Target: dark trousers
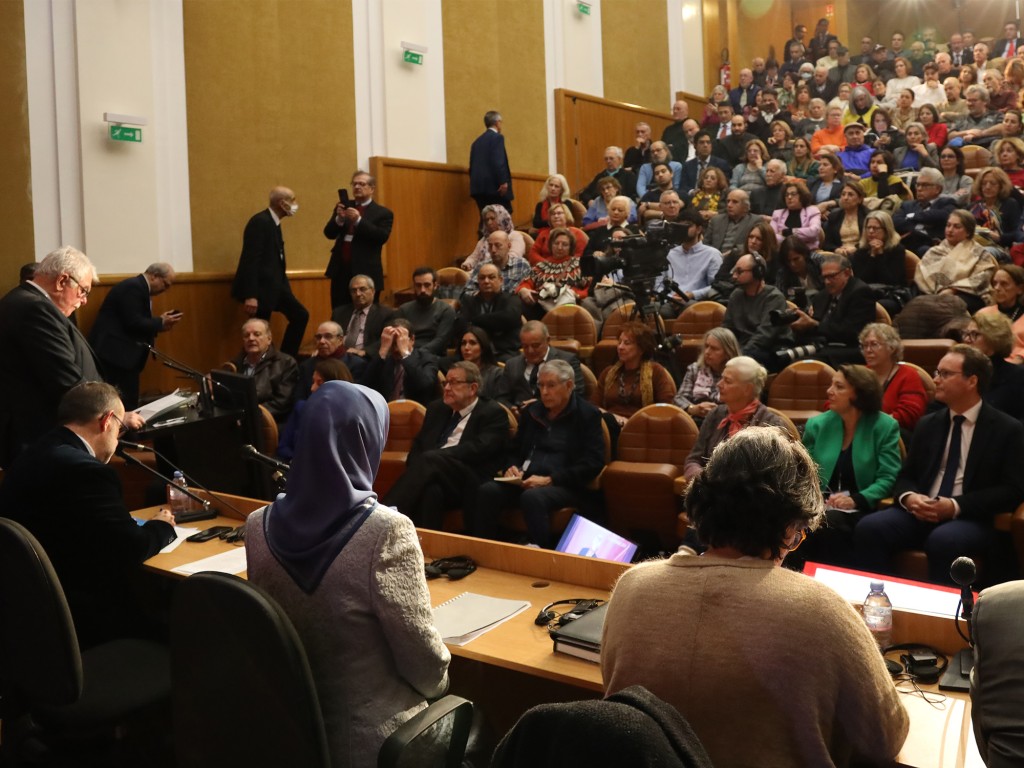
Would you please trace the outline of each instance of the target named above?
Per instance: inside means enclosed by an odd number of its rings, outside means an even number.
[[[467,530],[473,535],[483,538],[496,539],[497,535],[499,514],[503,509],[518,505],[523,515],[530,541],[544,548],[551,548],[550,515],[559,509],[577,505],[577,495],[565,487],[553,486],[525,489],[518,485],[488,481],[479,487],[474,512],[470,520],[466,521]]]
[[[139,391],[139,380],[140,372],[135,369],[127,369],[116,366],[105,360],[100,360],[105,381],[118,389],[126,411],[133,410],[138,407]]]
[[[953,583],[949,575],[950,566],[957,557],[964,556],[984,559],[991,549],[994,534],[991,524],[971,520],[953,519],[937,525],[920,521],[909,512],[897,506],[869,514],[854,529],[855,558],[858,568],[876,573],[891,573],[891,561],[895,554],[904,549],[924,549],[927,554],[929,566],[929,581],[949,585]]]
[[[430,450],[409,458],[406,470],[398,479],[383,500],[384,505],[392,506],[412,519],[417,527],[439,530],[443,527],[444,511],[472,505],[479,479],[465,463],[439,450]]]
[[[302,341],[309,319],[309,312],[298,300],[290,290],[280,292],[276,306],[271,308],[260,305],[255,317],[269,321],[272,312],[278,312],[284,315],[288,322],[285,333],[279,348],[283,352],[297,358]]]

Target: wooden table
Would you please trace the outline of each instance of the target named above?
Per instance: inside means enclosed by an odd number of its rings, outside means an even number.
[[[546,628],[534,625],[536,614],[549,602],[572,598],[607,598],[616,580],[629,567],[621,564],[427,530],[419,530],[420,543],[427,560],[466,554],[476,561],[479,569],[468,577],[455,583],[443,577],[429,582],[432,604],[437,605],[467,591],[505,598],[530,600],[531,608],[464,646],[448,646],[452,654],[451,691],[480,704],[496,734],[504,733],[524,711],[537,703],[599,698],[604,690],[599,665],[554,652]],[[949,692],[942,710],[913,695],[902,697],[911,719],[910,733],[896,765],[919,768],[982,767],[972,736],[968,695]],[[894,616],[893,642],[925,641],[948,653],[961,647],[951,621],[897,611]],[[152,571],[182,579],[170,569],[230,549],[233,545],[216,540],[199,544],[184,542],[173,552],[148,559],[144,566]],[[190,525],[202,529],[215,525],[239,526],[238,512]],[[261,501],[230,496],[226,497],[243,514],[264,505]],[[149,517],[156,507],[138,511],[136,516]],[[935,686],[924,687],[933,694],[939,693]]]

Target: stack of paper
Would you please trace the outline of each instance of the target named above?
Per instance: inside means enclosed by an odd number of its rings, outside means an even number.
[[[441,633],[444,642],[455,645],[462,646],[530,607],[529,601],[502,599],[466,592],[433,609],[435,625]]]

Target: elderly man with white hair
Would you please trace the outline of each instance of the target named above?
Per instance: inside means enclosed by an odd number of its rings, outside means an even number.
[[[0,347],[3,357],[3,374],[0,378],[0,467],[9,467],[14,458],[31,442],[57,424],[57,408],[64,394],[82,381],[102,381],[92,349],[69,317],[74,311],[87,302],[97,275],[95,267],[85,254],[71,246],[64,246],[49,253],[37,267],[33,278],[12,289],[0,301]]]

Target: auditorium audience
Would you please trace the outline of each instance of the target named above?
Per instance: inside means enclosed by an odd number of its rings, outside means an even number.
[[[784,239],[780,245],[778,258],[779,266],[774,284],[784,294],[785,298],[804,310],[808,307],[810,299],[824,288],[819,261],[813,257],[806,243],[793,236]]]
[[[591,200],[587,212],[583,218],[582,225],[584,231],[608,227],[608,204],[616,197],[620,195],[629,198],[632,197],[625,194],[618,179],[613,177],[604,177],[598,184],[600,194]],[[636,212],[631,200],[629,216],[628,221],[632,223],[636,221]]]
[[[786,297],[773,285],[766,284],[767,267],[763,258],[757,255],[747,254],[739,259],[732,271],[732,278],[736,286],[729,298],[722,325],[732,331],[736,335],[744,354],[754,358],[767,367],[774,367],[779,363],[775,352],[778,348],[792,345],[793,339],[792,331],[788,325],[771,323],[772,310],[786,311]]]
[[[378,392],[388,401],[407,399],[426,405],[438,395],[438,359],[436,355],[417,346],[415,333],[410,322],[406,318],[397,317],[383,330],[378,354],[370,358],[363,376],[363,383]]]
[[[504,375],[504,370],[498,363],[490,338],[484,329],[477,326],[470,326],[463,332],[456,354],[457,360],[475,363],[480,371],[480,379],[479,396],[493,400],[507,400],[508,383]]]
[[[1012,349],[1013,343],[1013,331],[1009,318],[999,313],[988,313],[980,312],[975,314],[963,333],[964,342],[972,346],[988,357],[992,365],[993,373],[989,388],[983,395],[983,400],[999,410],[1018,420],[1024,419],[1024,367],[1006,361]]]
[[[483,235],[477,243],[473,251],[461,264],[461,268],[467,271],[471,271],[482,262],[489,260],[488,240],[491,233],[500,230],[507,234],[509,242],[509,254],[526,258],[526,243],[521,232],[515,230],[510,214],[502,205],[487,205],[480,211],[483,224]]]
[[[295,399],[299,376],[298,367],[294,359],[273,347],[270,323],[260,318],[252,318],[242,325],[242,341],[243,351],[232,362],[237,372],[254,379],[258,403],[266,408],[278,423],[283,423],[291,412]]]
[[[863,365],[841,365],[834,374],[828,392],[828,410],[807,420],[803,436],[803,443],[817,466],[820,486],[826,502],[825,523],[811,535],[799,554],[800,559],[852,567],[853,530],[862,518],[875,510],[878,504],[890,494],[901,466],[899,425],[894,418],[882,411],[882,386],[874,373]]]
[[[693,480],[684,505],[706,552],[699,558],[684,550],[669,558],[632,567],[618,582],[607,610],[600,662],[606,695],[638,683],[676,707],[690,722],[715,765],[839,765],[892,761],[908,735],[909,719],[862,616],[831,588],[778,566],[822,521],[823,505],[814,463],[804,448],[777,430],[757,428],[742,431],[715,451],[705,472]],[[796,674],[806,648],[814,648],[815,661]],[[757,651],[752,653],[750,643],[755,635]]]
[[[552,259],[550,244],[551,233],[557,229],[566,229],[572,233],[575,239],[575,245],[574,254],[577,258],[581,256],[585,248],[588,238],[585,232],[574,225],[574,219],[571,211],[565,204],[560,203],[550,206],[548,216],[550,225],[540,229],[537,233],[533,246],[530,251],[528,259],[531,265],[535,265],[540,261]]]
[[[530,273],[530,265],[526,258],[519,256],[515,256],[510,253],[510,240],[505,232],[493,232],[487,238],[489,260],[500,269],[502,277],[502,292],[510,295],[514,294],[517,287]],[[482,263],[474,268],[468,279],[464,293],[475,293],[478,289],[478,278]]]
[[[687,366],[681,385],[675,395],[673,402],[688,413],[698,424],[720,403],[720,394],[718,386],[727,361],[739,356],[739,345],[734,335],[728,329],[717,327],[709,330],[703,335],[700,355],[696,361]]]
[[[436,357],[444,356],[455,325],[456,315],[452,306],[434,295],[438,285],[437,273],[432,267],[422,266],[415,269],[412,276],[414,300],[403,304],[396,310],[396,316],[408,320],[410,324],[410,334],[416,338],[418,346]]]
[[[1008,248],[1024,238],[1024,234],[1021,230],[1021,211],[1019,203],[1011,194],[1014,188],[1003,169],[990,167],[981,170],[975,178],[973,190],[974,196],[969,209],[975,220],[977,229],[981,227],[994,256],[1005,258]]]
[[[675,394],[675,385],[671,375],[664,367],[653,359],[657,344],[653,331],[641,321],[632,321],[625,324],[619,332],[617,348],[617,361],[601,372],[592,402],[609,415],[617,428],[613,435],[613,445],[618,432],[633,414],[645,406],[655,403],[671,403]]]
[[[850,260],[854,276],[871,285],[879,301],[892,316],[902,308],[890,289],[906,287],[907,283],[905,262],[906,252],[904,245],[894,227],[892,216],[882,209],[868,213],[865,219],[859,245]]]
[[[496,264],[488,262],[480,266],[477,279],[479,290],[476,294],[463,294],[459,307],[456,336],[460,335],[469,326],[477,326],[487,331],[493,346],[493,352],[498,360],[504,361],[517,353],[519,345],[519,331],[521,327],[523,307],[519,297],[502,292],[502,275]]]
[[[291,467],[287,493],[248,517],[245,538],[249,580],[267,591],[285,610],[305,647],[323,716],[331,763],[335,767],[372,765],[384,740],[400,725],[447,691],[449,654],[431,617],[431,601],[423,570],[424,558],[411,519],[378,503],[372,485],[388,435],[389,416],[385,400],[375,392],[348,382],[328,382],[308,400],[304,427]]]
[[[842,186],[837,209],[831,212],[824,228],[824,236],[821,246],[823,250],[850,257],[859,246],[862,227],[868,211],[864,204],[866,195],[861,183],[853,181],[845,181]]]
[[[629,197],[635,197],[636,175],[623,167],[624,152],[619,146],[609,146],[604,149],[604,158],[605,168],[597,173],[588,185],[580,193],[580,200],[582,204],[588,206],[595,199],[602,197],[601,184],[604,179],[613,178],[619,185],[619,190]]]
[[[568,182],[562,174],[555,173],[549,176],[539,195],[539,201],[535,206],[531,229],[536,230],[551,226],[549,219],[549,210],[551,206],[558,204],[571,205],[572,202]]]
[[[794,180],[783,184],[783,207],[774,211],[771,217],[771,226],[779,239],[794,236],[804,241],[812,251],[818,248],[821,236],[821,216],[818,208],[812,204],[810,192],[802,181]]]
[[[950,213],[945,230],[945,239],[924,254],[917,268],[915,283],[920,292],[927,295],[952,294],[962,299],[970,312],[976,312],[988,303],[991,292],[991,279],[997,267],[995,259],[980,245],[973,240],[976,227],[975,219],[969,211],[959,209]]]
[[[324,358],[310,357],[314,364],[312,369],[309,392],[297,400],[291,414],[281,431],[276,451],[276,457],[288,463],[294,456],[296,447],[302,427],[303,412],[309,396],[327,381],[342,381],[353,382],[353,376],[342,360],[330,357]]]
[[[993,304],[978,311],[982,313],[1001,313],[1011,321],[1014,337],[1013,349],[1008,358],[1009,362],[1019,364],[1024,363],[1024,269],[1014,264],[1000,264],[991,280]]]
[[[705,219],[709,220],[725,207],[721,198],[729,190],[729,184],[725,173],[718,167],[709,166],[702,172],[697,184],[696,190],[690,200],[691,207]]]

